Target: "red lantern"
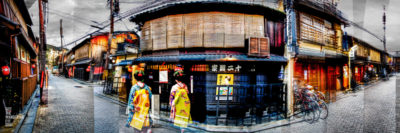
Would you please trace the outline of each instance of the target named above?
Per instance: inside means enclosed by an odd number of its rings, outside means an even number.
[[[127,71],[130,72],[132,72],[132,67],[128,67]]]
[[[92,68],[90,67],[92,66],[88,66],[88,69]]]
[[[32,64],[32,65],[33,70],[36,66],[35,64]]]
[[[88,68],[87,67],[86,72],[90,72],[90,69]]]
[[[10,68],[7,66],[2,66],[1,70],[2,68],[2,73],[5,77],[6,76],[10,74]]]

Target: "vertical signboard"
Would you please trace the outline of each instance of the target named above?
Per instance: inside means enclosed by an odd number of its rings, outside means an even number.
[[[216,100],[227,100],[232,100],[232,97],[229,97],[229,99],[228,98],[228,95],[231,96],[233,95],[233,87],[229,85],[233,85],[234,78],[234,74],[218,74],[217,77],[217,85],[220,86],[216,88],[216,96],[217,94]]]
[[[159,73],[159,83],[168,83],[168,70],[160,70]]]

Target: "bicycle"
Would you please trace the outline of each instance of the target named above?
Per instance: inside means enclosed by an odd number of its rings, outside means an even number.
[[[317,102],[313,99],[313,93],[306,88],[299,89],[295,88],[295,107],[301,106],[300,107],[300,113],[303,114],[303,119],[310,124],[317,120],[316,117],[318,117],[316,111],[319,107]]]
[[[329,113],[328,106],[325,101],[326,99],[325,100],[325,96],[321,91],[317,91],[316,94],[318,104],[319,108],[319,113],[318,118],[325,119],[327,118]],[[322,113],[322,117],[321,115]]]

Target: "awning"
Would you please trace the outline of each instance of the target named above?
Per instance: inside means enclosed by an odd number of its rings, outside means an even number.
[[[14,30],[18,29],[20,26],[19,24],[12,21],[8,18],[2,15],[0,15],[0,24],[4,25],[9,28],[9,29]]]
[[[183,55],[179,55],[159,56],[146,56],[140,57],[135,59],[134,62],[169,62],[190,61],[239,61],[256,61],[265,62],[263,61],[270,62],[287,62],[287,60],[285,57],[276,55],[272,55],[268,58],[260,57],[250,57],[246,55],[242,54],[238,55],[218,54],[187,54]]]
[[[319,50],[306,48],[299,48],[299,53],[298,51],[299,56],[305,56],[320,57],[325,57],[325,53]]]
[[[133,61],[134,60],[122,60],[122,61],[116,64],[113,65],[115,66],[123,66],[132,65]]]
[[[79,65],[88,64],[93,60],[91,59],[86,59],[84,60],[83,60],[76,62],[73,64],[71,65]]]

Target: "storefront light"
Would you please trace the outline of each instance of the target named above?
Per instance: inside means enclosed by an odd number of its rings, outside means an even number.
[[[232,56],[233,55],[229,55],[226,57],[222,59],[225,61],[236,61],[238,59]]]

